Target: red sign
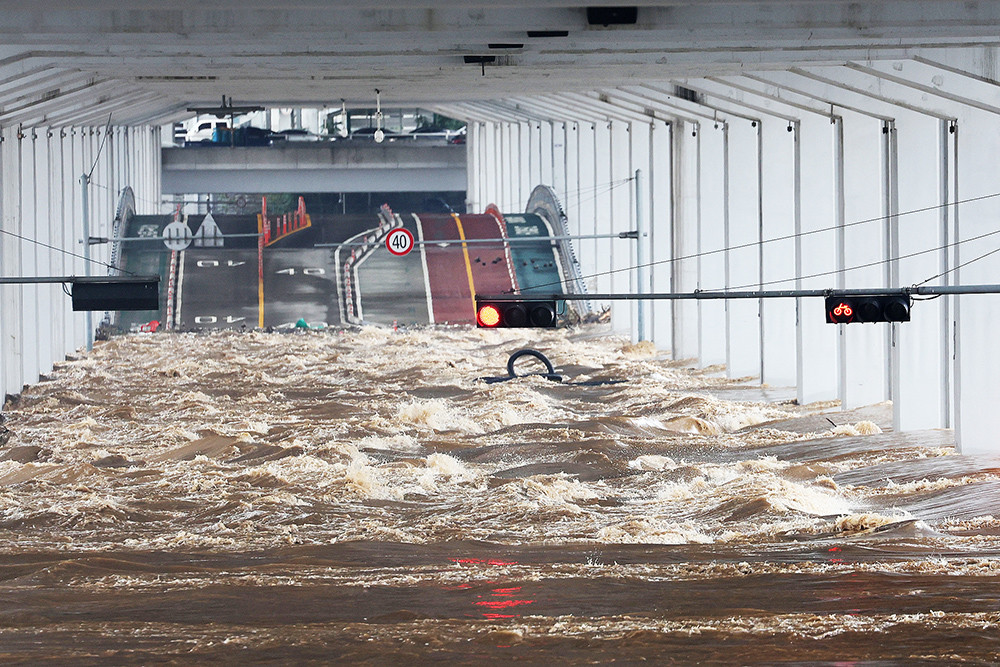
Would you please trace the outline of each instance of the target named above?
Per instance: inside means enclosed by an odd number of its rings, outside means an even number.
[[[397,256],[403,256],[409,253],[414,247],[414,238],[412,233],[406,229],[401,227],[394,229],[387,234],[385,244],[390,253]]]

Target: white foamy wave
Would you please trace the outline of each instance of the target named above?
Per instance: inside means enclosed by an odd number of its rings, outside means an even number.
[[[391,436],[368,436],[356,442],[358,449],[370,449],[411,453],[418,452],[421,448],[419,442],[412,436],[405,434],[398,434]]]
[[[481,433],[482,429],[473,421],[441,399],[433,399],[429,400],[416,400],[399,408],[396,418],[405,423],[420,427],[427,427],[437,431],[458,431],[468,433]]]
[[[713,542],[712,538],[700,532],[696,525],[689,523],[675,523],[643,518],[639,518],[600,528],[595,535],[597,541],[605,543],[630,544],[687,544],[698,543],[703,544]]]

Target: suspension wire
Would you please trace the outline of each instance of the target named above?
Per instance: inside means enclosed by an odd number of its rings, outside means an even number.
[[[872,222],[876,222],[918,213],[933,211],[948,207],[1000,197],[1000,192],[998,192],[956,201],[919,208],[871,218],[859,220],[848,223],[775,237],[712,250],[698,252],[683,256],[653,261],[581,276],[581,280],[599,277],[664,264],[668,264],[746,248],[754,248],[767,243],[797,239],[802,237],[820,233],[834,231]],[[554,281],[525,288],[531,290],[562,285],[561,281]],[[943,246],[932,250],[940,250],[950,246]],[[981,237],[972,237],[965,240],[974,240]],[[513,293],[512,289],[507,293]]]
[[[947,270],[913,285],[915,287],[922,285],[968,265],[992,255],[1000,251],[1000,247],[997,248]]]
[[[930,253],[937,252],[969,242],[995,235],[1000,233],[999,229],[941,246],[914,252],[889,259],[885,259],[845,268],[796,277],[753,283],[739,286],[700,291],[712,292],[745,289],[757,286],[762,286],[833,275],[864,268],[868,268],[883,265],[894,261],[906,259]],[[967,264],[999,251],[1000,247],[983,256],[970,260]],[[913,287],[921,285],[940,276],[935,276],[920,283],[915,283]]]
[[[100,145],[91,168],[87,175],[87,179],[89,180],[95,170],[105,144],[110,133],[112,115],[109,111],[109,117],[105,129],[105,134]]]
[[[77,258],[93,263],[108,269],[120,270],[124,273],[131,275],[138,275],[133,272],[118,268],[110,264],[70,251],[33,239],[26,237],[8,230],[0,229],[0,233],[8,235],[23,241],[31,243]]]

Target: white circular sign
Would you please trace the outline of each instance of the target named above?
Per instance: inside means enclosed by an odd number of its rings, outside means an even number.
[[[396,228],[390,232],[386,237],[385,245],[391,254],[398,256],[403,256],[409,253],[412,249],[414,245],[414,238],[412,233],[404,228]]]
[[[192,235],[188,226],[182,222],[175,220],[164,227],[162,234],[163,241],[167,248],[174,251],[180,251],[186,249],[191,243],[192,239]]]

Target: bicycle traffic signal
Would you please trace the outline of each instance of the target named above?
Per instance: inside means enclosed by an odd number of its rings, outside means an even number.
[[[827,323],[905,322],[910,321],[910,296],[901,295],[871,294],[872,295],[826,296],[826,319]]]
[[[556,301],[547,300],[480,301],[476,300],[476,318],[477,326],[482,328],[545,327],[550,328],[556,326]]]

